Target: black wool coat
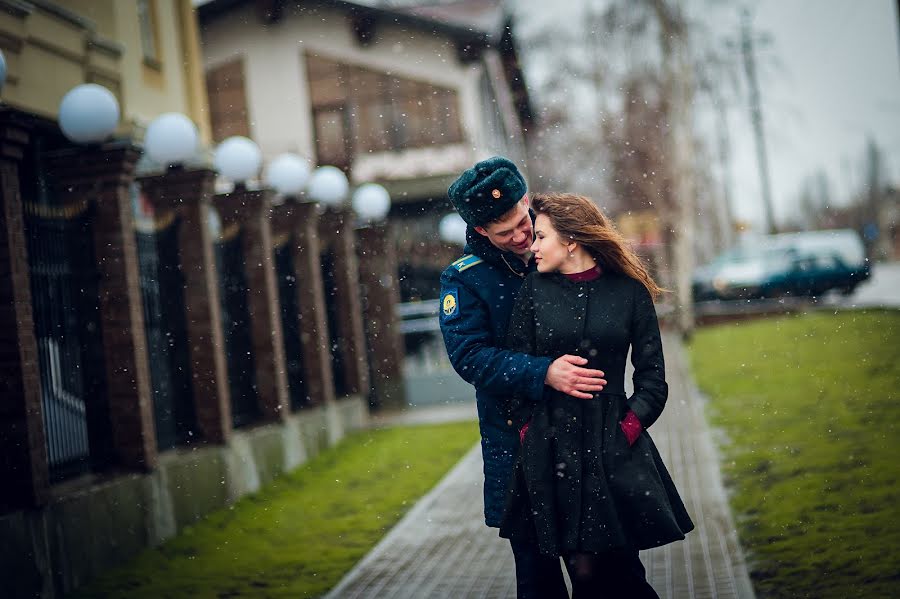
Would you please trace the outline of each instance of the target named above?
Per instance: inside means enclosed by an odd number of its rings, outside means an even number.
[[[593,281],[575,282],[558,273],[528,275],[522,287],[508,327],[507,344],[511,350],[538,356],[578,355],[588,359],[587,367],[604,370],[607,386],[590,400],[577,399],[547,387],[540,401],[514,394],[505,405],[517,429],[529,423],[512,477],[500,533],[503,537],[536,542],[543,554],[558,555],[574,552],[600,553],[614,549],[648,549],[682,539],[694,526],[647,430],[661,415],[667,398],[663,353],[657,318],[650,294],[642,283],[622,274],[606,272]],[[618,424],[631,409],[645,429],[631,447]],[[634,393],[630,398],[625,397],[625,370],[629,346],[632,350]]]
[[[537,401],[542,396],[545,376],[552,360],[508,351],[503,346],[509,320],[515,302],[516,294],[526,275],[534,270],[533,262],[526,265],[515,255],[503,253],[470,227],[467,233],[467,258],[448,267],[441,276],[440,326],[449,358],[456,372],[476,388],[476,400],[484,465],[484,504],[485,524],[499,528],[504,508],[508,483],[518,452],[519,436],[506,412],[500,407],[505,395],[512,392]]]

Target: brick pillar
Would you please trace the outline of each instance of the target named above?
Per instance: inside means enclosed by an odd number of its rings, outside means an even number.
[[[406,405],[402,366],[405,353],[399,319],[396,309],[400,301],[398,268],[396,250],[392,227],[386,224],[357,228],[359,269],[365,330],[370,367],[370,381],[374,395],[373,399],[376,406],[382,408],[388,407],[401,408]]]
[[[3,482],[0,498],[0,512],[42,505],[49,499],[48,466],[42,415],[39,362],[33,320],[29,270],[19,176],[19,165],[29,138],[26,130],[8,122],[0,122],[0,280],[5,281],[0,287],[0,399],[0,478]]]
[[[170,169],[166,174],[140,179],[142,190],[157,212],[177,211],[178,219],[179,268],[184,278],[184,293],[194,401],[198,426],[204,440],[213,443],[225,443],[232,432],[231,400],[221,316],[219,285],[212,237],[207,225],[215,173],[206,169],[194,170]]]
[[[269,191],[250,191],[238,186],[232,193],[216,196],[214,202],[224,225],[236,223],[241,227],[242,247],[248,291],[248,304],[258,397],[263,417],[269,420],[283,419],[289,412],[289,402],[282,326],[274,260],[270,217],[271,204]]]
[[[368,370],[359,283],[359,266],[356,254],[356,238],[354,226],[355,214],[348,208],[326,210],[320,221],[319,230],[324,246],[334,253],[334,270],[335,288],[333,296],[326,290],[325,301],[334,301],[337,305],[339,341],[337,351],[342,352],[345,368],[345,383],[349,394],[369,394]]]
[[[126,467],[147,470],[154,468],[157,461],[157,453],[149,371],[132,204],[129,187],[133,180],[135,165],[140,153],[133,146],[121,143],[110,143],[97,147],[78,147],[47,153],[48,170],[57,186],[56,195],[64,204],[84,197],[94,201],[94,211],[92,223],[95,257],[98,265],[101,324],[104,353],[108,405],[110,416],[113,449],[118,463]]]
[[[318,215],[316,203],[298,203],[289,201],[275,208],[272,219],[273,229],[276,234],[291,234],[292,260],[297,282],[296,291],[298,296],[300,333],[303,356],[304,379],[312,405],[335,401],[334,384],[320,258],[320,245],[318,231]]]

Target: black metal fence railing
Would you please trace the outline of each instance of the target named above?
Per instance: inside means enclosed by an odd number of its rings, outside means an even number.
[[[367,365],[369,388],[366,392],[369,408],[376,409],[379,407],[376,384],[380,377],[378,368],[379,362],[372,345],[373,333],[370,329],[370,321],[364,316],[370,314],[369,299],[369,294],[373,290],[367,289],[365,285],[360,285],[361,299],[363,314],[364,315],[363,322],[364,332],[363,337],[366,354],[369,358],[367,361]]]
[[[334,388],[336,396],[341,397],[348,395],[348,390],[345,365],[342,351],[340,349],[340,342],[339,319],[337,311],[337,304],[335,300],[337,294],[334,253],[330,251],[323,251],[320,256],[326,313],[330,344],[334,381]]]
[[[303,371],[303,355],[300,326],[298,318],[300,313],[296,287],[297,283],[293,263],[291,243],[283,243],[275,246],[274,256],[280,304],[281,319],[286,359],[286,372],[288,383],[291,409],[296,410],[309,405],[309,398]]]
[[[50,480],[54,482],[104,467],[111,459],[111,431],[106,403],[104,361],[101,331],[98,289],[99,278],[94,257],[91,212],[86,201],[77,205],[59,206],[46,203],[25,205],[25,216],[34,326],[37,341],[43,413]]]
[[[179,222],[170,216],[166,221],[156,223],[152,228],[143,228],[136,231],[141,290],[142,295],[158,449],[162,451],[187,442],[193,433],[196,424],[193,397],[184,294],[184,279],[179,267],[178,232]]]
[[[239,228],[231,227],[224,230],[220,239],[216,245],[216,256],[220,287],[221,308],[232,409],[232,420],[234,428],[241,427],[258,419],[260,415],[258,400],[248,304],[248,288],[244,267],[241,233]]]

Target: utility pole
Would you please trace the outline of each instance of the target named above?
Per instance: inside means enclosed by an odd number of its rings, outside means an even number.
[[[758,165],[759,170],[767,233],[772,234],[776,232],[772,202],[767,153],[764,136],[763,121],[753,48],[753,39],[751,29],[751,19],[749,11],[745,8],[742,12],[741,27],[741,43],[743,58],[749,89],[751,118],[755,134]]]
[[[731,144],[728,131],[728,119],[724,100],[719,90],[713,90],[716,116],[717,142],[721,174],[721,201],[716,202],[716,215],[719,232],[720,249],[730,248],[734,242],[734,232],[733,228],[734,222],[731,201],[732,192],[730,167],[731,157]]]
[[[683,337],[689,338],[695,326],[691,278],[695,264],[694,240],[696,227],[696,190],[693,104],[696,81],[691,56],[688,24],[679,0],[653,0],[650,4],[660,26],[660,47],[664,56],[663,87],[666,97],[670,98],[670,132],[668,136],[668,149],[675,206],[666,207],[666,225],[675,231],[672,251],[676,300],[675,313],[678,327]]]

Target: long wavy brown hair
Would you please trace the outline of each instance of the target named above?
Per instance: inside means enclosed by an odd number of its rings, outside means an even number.
[[[531,196],[531,205],[536,214],[544,214],[549,218],[561,241],[570,240],[579,244],[585,249],[603,270],[622,273],[641,282],[655,299],[665,290],[656,284],[645,265],[612,223],[590,199],[580,195],[568,193],[539,193]]]

